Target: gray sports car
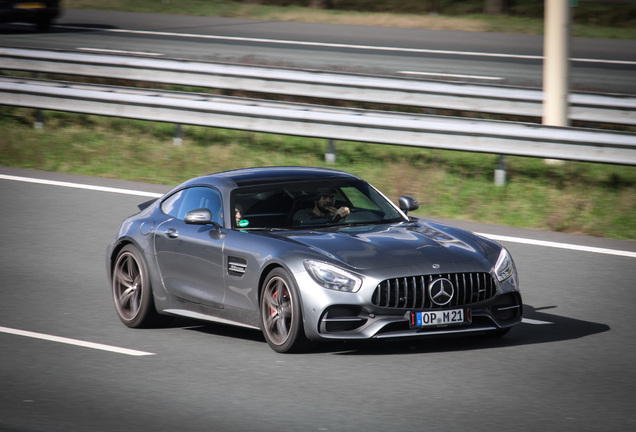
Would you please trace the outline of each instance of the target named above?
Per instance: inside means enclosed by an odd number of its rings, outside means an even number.
[[[515,265],[507,250],[493,241],[456,228],[406,215],[420,206],[416,200],[402,195],[397,206],[371,185],[351,174],[336,170],[296,167],[247,168],[190,179],[156,200],[140,205],[140,212],[124,220],[107,252],[107,269],[118,317],[129,327],[151,326],[166,316],[182,316],[261,329],[270,347],[281,353],[300,349],[307,340],[393,338],[413,338],[474,332],[501,335],[522,321],[522,304]]]

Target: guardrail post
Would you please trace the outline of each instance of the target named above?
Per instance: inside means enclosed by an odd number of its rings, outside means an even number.
[[[44,128],[44,114],[42,110],[41,109],[37,109],[35,113],[35,115],[34,128],[40,130]]]
[[[38,130],[39,130],[43,129],[44,125],[44,115],[42,110],[38,108],[35,112],[34,128]],[[38,79],[39,77],[39,73],[37,72],[32,72],[31,75],[33,78]]]
[[[173,145],[177,146],[181,146],[183,142],[183,136],[182,125],[180,124],[176,124],[175,127],[175,134],[173,138]]]
[[[495,185],[499,187],[504,186],[506,182],[506,163],[504,155],[499,155],[497,166],[495,170],[495,174],[494,179]]]
[[[334,140],[330,139],[329,141],[328,139],[328,146],[327,151],[325,154],[325,160],[326,162],[331,164],[335,163],[336,159],[336,151],[335,144]]]

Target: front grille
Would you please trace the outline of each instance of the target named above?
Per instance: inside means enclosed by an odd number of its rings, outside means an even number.
[[[463,273],[414,276],[390,279],[383,281],[377,286],[372,299],[373,304],[380,307],[406,309],[436,309],[467,305],[487,300],[493,297],[496,293],[496,285],[490,273],[478,272],[476,273]],[[441,278],[448,279],[453,284],[454,292],[452,299],[447,304],[440,306],[432,302],[428,288],[433,282]]]

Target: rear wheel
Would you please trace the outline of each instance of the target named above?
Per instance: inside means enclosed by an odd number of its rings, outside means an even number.
[[[146,327],[157,323],[157,315],[152,297],[152,292],[144,260],[137,248],[132,245],[127,245],[118,254],[113,268],[112,283],[113,298],[119,318],[127,327]]]
[[[265,338],[270,347],[276,351],[282,353],[297,351],[303,347],[306,341],[302,321],[300,301],[294,282],[285,270],[278,268],[271,271],[266,278],[261,291],[261,313],[262,327]]]

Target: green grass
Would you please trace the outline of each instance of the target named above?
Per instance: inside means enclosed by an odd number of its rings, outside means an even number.
[[[437,29],[538,34],[543,34],[543,0],[532,0],[516,1],[507,15],[488,15],[483,12],[484,0],[438,0],[438,13],[431,14],[431,2],[426,0],[333,0],[334,9],[319,9],[306,7],[311,0],[248,0],[242,1],[208,0],[65,0],[63,7],[205,16],[308,22]],[[581,37],[636,39],[636,4],[579,1],[577,6],[572,9],[572,35]]]
[[[198,127],[184,127],[185,138],[182,146],[173,146],[174,125],[167,124],[46,111],[44,130],[33,129],[34,110],[0,106],[0,165],[172,185],[201,174],[244,167],[280,165],[325,166],[348,171],[367,179],[396,201],[400,194],[412,195],[420,201],[422,209],[414,214],[622,239],[636,240],[636,168],[608,165],[570,162],[560,166],[552,166],[539,159],[508,157],[508,181],[505,187],[494,187],[493,177],[498,156],[352,142],[337,142],[337,160],[335,164],[325,164],[324,155],[327,145],[325,140]]]

